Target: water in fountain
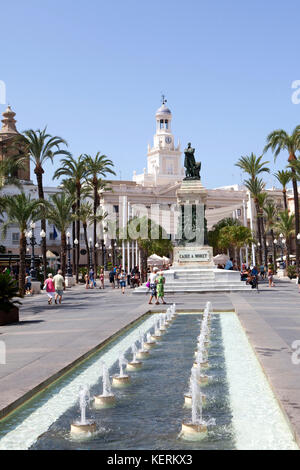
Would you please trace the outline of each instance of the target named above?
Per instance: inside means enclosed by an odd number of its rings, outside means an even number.
[[[156,321],[155,325],[155,329],[154,334],[156,336],[161,336],[161,333],[159,329],[160,327],[160,320],[159,317]]]
[[[102,397],[103,396],[112,396],[111,385],[108,368],[107,367],[105,363],[103,361],[102,370],[103,389]]]
[[[137,361],[136,357],[137,351],[136,343],[134,342],[131,348],[132,354],[133,356],[132,363],[136,363]]]
[[[212,311],[212,304],[209,300],[206,304],[206,307],[209,313],[213,312]]]
[[[144,346],[144,333],[140,332],[140,340],[139,338],[140,343],[140,347],[139,352],[143,352],[145,351]]]
[[[127,360],[125,358],[123,353],[121,353],[119,357],[119,364],[120,372],[119,377],[124,377],[124,372],[123,367],[127,364]]]
[[[197,425],[204,424],[203,419],[202,412],[203,408],[202,395],[200,387],[198,383],[197,376],[197,369],[192,369],[191,377],[190,382],[191,380],[191,385],[192,407],[192,423],[193,425]]]
[[[88,386],[85,385],[80,388],[79,395],[79,404],[81,413],[81,417],[79,422],[77,423],[80,425],[84,425],[89,424],[89,423],[86,418],[86,409],[90,401],[90,395]]]
[[[151,338],[151,333],[148,332],[146,337],[147,339],[147,343],[153,343],[152,339]]]

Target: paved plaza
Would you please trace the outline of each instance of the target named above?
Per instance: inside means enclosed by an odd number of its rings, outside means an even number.
[[[127,289],[126,295],[122,295],[120,290],[107,287],[104,291],[97,289],[87,291],[83,286],[78,286],[66,291],[63,304],[48,306],[45,294],[23,300],[19,324],[1,327],[0,332],[0,339],[5,342],[7,350],[7,363],[0,366],[0,402],[1,416],[5,415],[13,408],[37,391],[42,389],[74,364],[85,358],[113,335],[148,312],[160,310],[160,306],[148,305],[148,295],[133,295],[132,289]],[[172,295],[167,298],[168,303],[176,303],[178,310],[202,309],[208,300],[212,301],[214,310],[225,310],[235,309],[267,375],[272,387],[291,423],[298,442],[300,441],[300,366],[292,363],[292,343],[296,340],[300,340],[300,295],[295,284],[288,281],[279,281],[274,289],[270,289],[264,284],[260,286],[259,292],[255,291],[235,293],[219,293]]]

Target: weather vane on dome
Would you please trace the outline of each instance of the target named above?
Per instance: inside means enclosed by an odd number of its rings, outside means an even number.
[[[167,101],[164,94],[163,93],[161,99],[162,97],[162,104],[164,105]]]

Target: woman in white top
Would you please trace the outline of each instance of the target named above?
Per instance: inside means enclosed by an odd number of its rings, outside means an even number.
[[[156,301],[156,302],[154,303],[159,304],[158,300],[157,299],[156,284],[158,268],[156,266],[151,274],[150,272],[149,282],[150,280],[150,289],[151,293],[150,295],[149,304],[152,304],[152,298],[155,297]]]

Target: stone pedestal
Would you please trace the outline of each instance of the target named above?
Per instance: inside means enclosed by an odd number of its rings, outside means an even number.
[[[65,283],[66,287],[71,287],[75,285],[75,278],[72,276],[65,276]]]
[[[32,281],[31,285],[32,293],[35,294],[40,294],[41,292],[41,283],[38,281]]]

